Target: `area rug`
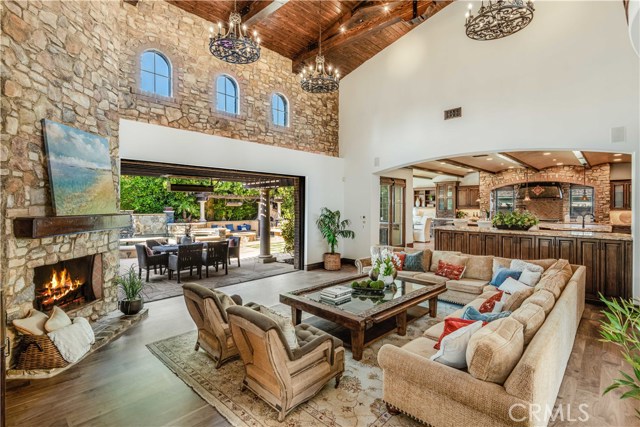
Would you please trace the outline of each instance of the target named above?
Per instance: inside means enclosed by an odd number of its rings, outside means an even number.
[[[391,334],[365,348],[362,361],[354,361],[348,349],[345,355],[345,371],[338,389],[332,379],[311,401],[301,405],[289,414],[283,423],[277,422],[277,412],[249,391],[241,392],[240,387],[244,373],[242,362],[238,359],[229,362],[217,371],[212,360],[204,351],[193,352],[197,332],[193,331],[147,345],[148,349],[199,395],[216,409],[234,426],[376,426],[395,427],[421,425],[404,415],[391,416],[382,400],[382,372],[377,363],[376,356],[381,346],[388,343],[401,347],[440,320],[424,316],[409,325],[406,337]]]

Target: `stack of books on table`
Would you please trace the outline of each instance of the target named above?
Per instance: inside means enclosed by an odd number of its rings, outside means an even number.
[[[334,286],[321,291],[320,298],[322,302],[326,302],[334,304],[340,304],[351,300],[351,296],[352,290],[350,287],[342,286]]]

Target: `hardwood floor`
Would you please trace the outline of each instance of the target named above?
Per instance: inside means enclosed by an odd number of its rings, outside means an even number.
[[[230,425],[225,419],[179,379],[146,349],[146,344],[195,329],[181,298],[177,297],[148,304],[150,317],[128,331],[121,337],[85,359],[77,366],[51,379],[36,381],[10,389],[7,395],[8,426],[15,426],[217,426]],[[617,374],[623,362],[616,348],[599,342],[597,334],[598,309],[589,305],[579,329],[572,355],[558,399],[558,403],[577,405],[587,402],[591,418],[588,425],[609,426],[640,425],[633,417],[633,405],[630,399],[625,402],[618,399],[619,394],[602,397],[601,392]],[[314,271],[293,273],[226,287],[224,292],[241,294],[245,302],[254,301],[267,305],[277,305],[279,293],[354,274],[355,270],[350,265],[339,272]],[[443,304],[438,312],[443,312],[449,308]],[[565,423],[554,423],[559,426]]]

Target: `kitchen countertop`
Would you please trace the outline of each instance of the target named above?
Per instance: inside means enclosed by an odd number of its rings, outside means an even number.
[[[586,223],[583,230],[581,222],[563,223],[541,222],[538,224],[538,228],[543,229],[551,230],[568,231],[580,231],[587,230],[585,231],[604,232],[611,232],[613,227],[609,224],[599,223]]]
[[[556,237],[578,237],[591,238],[605,240],[613,240],[632,241],[633,239],[631,234],[589,231],[569,231],[547,230],[534,230],[528,231],[506,230],[491,228],[470,227],[468,226],[463,227],[447,226],[439,226],[434,228],[440,230],[476,232],[499,234],[532,235]]]

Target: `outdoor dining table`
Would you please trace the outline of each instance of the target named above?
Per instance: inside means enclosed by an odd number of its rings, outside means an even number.
[[[177,253],[179,245],[157,245],[159,246],[154,246],[153,245],[152,250],[156,252],[167,253]]]

